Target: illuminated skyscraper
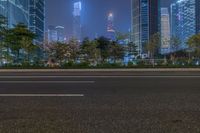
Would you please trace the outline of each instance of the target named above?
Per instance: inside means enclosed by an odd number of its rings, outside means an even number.
[[[180,46],[179,45],[179,50],[188,48],[188,46],[186,43],[189,37],[200,32],[200,6],[199,8],[200,1],[198,0],[177,0],[172,4],[171,5],[171,23],[172,36],[174,36],[178,37],[181,41],[182,42]]]
[[[109,13],[108,15],[108,19],[107,22],[108,20],[107,31],[108,36],[107,37],[112,40],[115,40],[115,35],[114,22],[114,17],[113,13]]]
[[[65,41],[65,37],[64,28],[63,26],[57,26],[55,27],[57,34],[57,41],[60,42],[64,42]]]
[[[82,32],[81,27],[81,17],[82,5],[81,1],[76,1],[73,6],[73,37],[77,39],[79,41],[80,41],[82,40],[81,35],[82,37],[81,30]]]
[[[164,54],[170,52],[170,19],[169,12],[168,8],[161,8],[161,53]]]
[[[138,48],[138,54],[141,55],[147,55],[147,51],[145,50],[146,44],[146,42],[148,42],[151,36],[156,33],[160,32],[160,0],[131,0],[132,2],[132,18],[131,39],[137,46]]]
[[[29,24],[29,0],[0,0],[0,15],[2,15],[9,21],[7,21],[8,23],[7,24],[8,28],[13,28],[16,24],[21,23],[22,23],[28,26]]]
[[[29,24],[30,30],[36,34],[37,36],[37,40],[36,38],[35,43],[40,44],[42,44],[44,40],[45,32],[45,0],[30,0],[29,11],[29,17],[30,15]]]
[[[50,25],[49,27],[48,25],[48,33],[47,31],[48,35],[48,43],[55,42],[64,42],[65,41],[64,28],[63,26],[54,26]]]
[[[51,26],[53,25],[49,26],[48,27],[48,43],[55,42],[57,42],[58,36],[55,26]]]

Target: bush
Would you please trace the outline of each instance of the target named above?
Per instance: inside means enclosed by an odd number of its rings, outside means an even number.
[[[71,62],[67,62],[69,63],[65,63],[61,68],[66,69],[72,69],[85,68],[90,68],[90,64],[87,62],[77,63]]]

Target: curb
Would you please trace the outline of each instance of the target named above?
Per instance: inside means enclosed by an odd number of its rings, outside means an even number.
[[[193,72],[197,71],[195,72],[200,72],[200,68],[181,68],[173,69],[175,68],[171,68],[167,69],[6,69],[0,70],[0,72]]]

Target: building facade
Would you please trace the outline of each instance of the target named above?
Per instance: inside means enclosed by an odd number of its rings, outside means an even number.
[[[168,8],[161,8],[161,53],[164,54],[169,53],[170,51],[170,34],[171,36],[170,29],[170,17]]]
[[[175,36],[179,38],[181,41],[181,43],[179,47],[178,46],[178,50],[187,49],[188,47],[187,43],[186,43],[190,36],[200,33],[200,6],[199,8],[200,1],[198,0],[176,0],[175,2],[171,4],[171,23],[172,21],[171,28],[172,32],[171,36]]]
[[[25,24],[29,29],[37,35],[37,39],[35,41],[36,44],[39,44],[43,42],[44,41],[45,19],[45,0],[0,0],[0,14],[4,16],[7,20],[7,24],[8,28],[13,28],[16,24],[21,23]]]
[[[16,24],[21,23],[22,23],[28,26],[29,24],[29,2],[31,1],[27,0],[0,0],[0,15],[4,16],[7,20],[7,27],[9,28],[13,28]]]
[[[49,27],[48,25],[47,37],[48,35],[48,43],[55,42],[60,42],[64,43],[65,41],[64,27],[62,26],[54,26],[50,25]]]
[[[48,26],[47,36],[48,38],[48,43],[50,44],[52,42],[57,42],[58,35],[56,30],[55,26],[49,25],[51,26]]]
[[[195,9],[196,23],[196,34],[199,34],[200,32],[200,0],[196,0],[195,2],[196,6],[195,4]]]
[[[160,5],[160,0],[132,0],[132,17],[131,38],[132,42],[136,44],[138,48],[138,54],[141,55],[147,54],[147,51],[145,50],[146,44],[149,40],[152,35],[156,33],[160,32]]]
[[[55,27],[57,34],[57,41],[60,42],[65,42],[65,38],[64,27],[62,26],[57,26]]]
[[[44,40],[45,36],[45,0],[28,0],[30,1],[29,8],[29,27],[32,32],[33,32],[37,35],[37,39],[34,41],[38,44],[42,44]]]
[[[82,39],[82,33],[81,18],[82,4],[82,2],[80,1],[76,1],[75,3],[74,1],[73,10],[73,38],[75,38],[80,42]]]

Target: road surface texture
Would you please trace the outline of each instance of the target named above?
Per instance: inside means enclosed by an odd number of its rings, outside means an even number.
[[[0,72],[0,133],[200,133],[200,71],[155,71],[140,72],[132,71],[117,71],[77,72],[20,72],[10,72]]]

